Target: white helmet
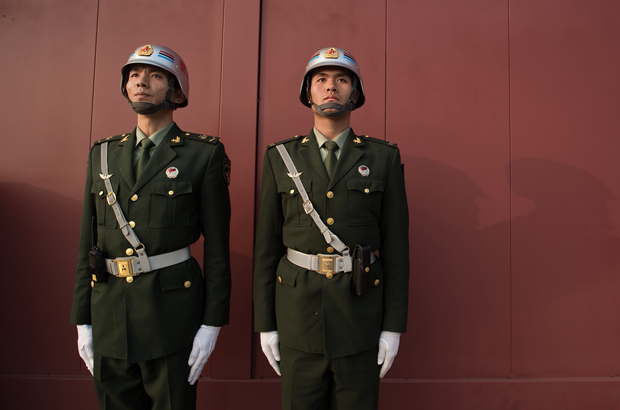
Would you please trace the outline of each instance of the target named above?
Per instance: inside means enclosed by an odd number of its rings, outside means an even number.
[[[348,52],[342,48],[328,47],[317,51],[310,59],[307,65],[301,85],[300,90],[300,100],[305,106],[310,107],[314,106],[321,115],[328,116],[339,116],[362,106],[365,101],[365,95],[359,67],[356,62],[355,58]],[[316,68],[326,66],[334,66],[346,68],[351,71],[353,75],[352,82],[352,93],[345,107],[339,104],[329,103],[319,106],[312,102],[310,91],[310,78],[312,71]],[[325,112],[322,110],[329,108],[338,108],[337,112]],[[356,95],[358,95],[357,101],[354,103]]]
[[[187,67],[179,54],[169,48],[155,44],[141,46],[132,52],[126,64],[122,67],[121,92],[129,101],[126,88],[130,66],[134,64],[146,64],[156,66],[165,70],[173,75],[176,79],[186,99],[180,104],[171,103],[170,99],[174,90],[174,80],[169,77],[169,87],[163,102],[157,105],[148,103],[137,102],[132,104],[130,100],[133,110],[142,114],[149,114],[164,108],[173,110],[187,106],[189,94],[189,79]]]

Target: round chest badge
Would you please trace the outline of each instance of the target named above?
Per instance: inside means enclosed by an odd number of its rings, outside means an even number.
[[[177,177],[179,173],[179,170],[175,167],[171,167],[166,170],[166,176],[171,179]]]
[[[370,173],[370,170],[368,166],[362,165],[358,168],[359,173],[364,177],[368,177]]]

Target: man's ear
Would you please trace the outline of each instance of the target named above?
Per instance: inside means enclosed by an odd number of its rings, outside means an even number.
[[[172,102],[176,104],[180,104],[182,103],[187,99],[180,88],[177,88],[172,95],[171,99],[171,103]]]

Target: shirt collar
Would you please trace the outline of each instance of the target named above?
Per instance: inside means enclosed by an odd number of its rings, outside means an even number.
[[[332,141],[336,142],[339,148],[342,150],[348,134],[351,129],[349,126],[347,129],[346,129],[333,139]],[[328,141],[326,137],[322,134],[321,134],[314,126],[313,131],[316,137],[319,148],[321,148],[326,141]]]
[[[172,122],[154,133],[149,137],[153,143],[157,146],[159,145],[165,136],[176,123]],[[136,148],[144,138],[148,138],[146,136],[138,126],[136,132]]]

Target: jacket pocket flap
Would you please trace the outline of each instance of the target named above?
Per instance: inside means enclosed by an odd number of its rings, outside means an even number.
[[[366,194],[369,194],[373,192],[383,192],[383,184],[381,180],[369,179],[368,177],[363,179],[347,179],[347,186],[349,190],[355,190],[360,191]]]
[[[190,181],[171,181],[155,181],[151,182],[151,193],[161,195],[172,198],[185,194],[192,192],[192,185]]]

